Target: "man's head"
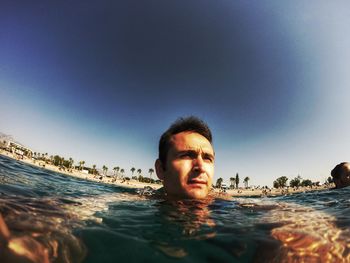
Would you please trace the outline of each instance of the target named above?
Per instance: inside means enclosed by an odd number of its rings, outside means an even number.
[[[333,178],[333,180],[336,186],[336,188],[342,188],[350,185],[350,163],[346,162],[343,162],[339,164],[335,166],[335,167],[331,172],[331,174]]]
[[[212,135],[208,126],[202,121],[195,117],[189,117],[179,119],[170,126],[162,135],[159,142],[159,157],[156,161],[155,166],[157,175],[163,182],[165,192],[169,195],[180,198],[190,198],[201,199],[206,197],[210,190],[214,173],[214,152],[212,144]]]

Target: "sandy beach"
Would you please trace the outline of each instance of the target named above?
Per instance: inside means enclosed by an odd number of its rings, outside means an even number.
[[[129,180],[125,180],[104,176],[95,176],[91,174],[82,173],[81,171],[74,169],[71,171],[60,170],[57,166],[46,163],[41,160],[34,160],[24,156],[20,157],[10,152],[0,149],[0,154],[30,165],[55,172],[85,180],[93,181],[106,184],[110,184],[126,188],[132,188],[136,189],[141,188],[141,189],[147,186],[151,187],[154,189],[159,189],[163,185],[157,184],[144,183],[133,179]],[[311,188],[307,187],[299,187],[298,189],[289,187],[288,189],[245,189],[241,188],[237,189],[229,189],[226,190],[216,189],[213,190],[220,196],[247,197],[254,197],[277,196],[305,192],[325,190],[329,189],[329,187],[323,185],[321,186]]]
[[[11,153],[7,151],[0,149],[0,154],[11,158],[16,160],[39,168],[48,170],[85,180],[93,181],[101,183],[117,185],[118,186],[128,188],[144,188],[145,186],[149,186],[155,189],[161,188],[161,184],[154,184],[144,183],[134,180],[130,180],[128,181],[110,177],[102,176],[95,176],[91,174],[87,174],[73,168],[72,171],[60,170],[57,166],[46,163],[40,159],[35,161],[29,158],[24,156],[23,159],[18,157]]]
[[[245,197],[250,197],[248,196],[255,197],[276,196],[287,195],[291,194],[309,192],[327,190],[331,187],[321,186],[316,186],[312,188],[306,187],[293,188],[289,187],[288,189],[274,189],[276,188],[264,190],[265,189],[230,189],[225,191],[228,195],[238,197],[238,196]]]

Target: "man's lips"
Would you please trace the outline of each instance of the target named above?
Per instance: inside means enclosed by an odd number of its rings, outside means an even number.
[[[207,181],[203,180],[193,179],[195,180],[191,180],[187,183],[190,185],[207,185]]]

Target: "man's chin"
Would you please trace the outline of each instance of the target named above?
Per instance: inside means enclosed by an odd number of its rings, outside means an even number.
[[[208,195],[208,193],[209,191],[205,189],[190,189],[190,190],[186,192],[186,194],[187,198],[194,199],[205,199]]]
[[[206,187],[202,186],[200,187],[183,187],[177,191],[170,191],[174,189],[169,189],[165,188],[165,192],[167,193],[168,198],[183,199],[204,199],[208,196],[209,192],[209,189]]]

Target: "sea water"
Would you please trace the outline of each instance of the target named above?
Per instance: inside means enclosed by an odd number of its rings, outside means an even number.
[[[39,262],[43,258],[39,250],[44,247],[51,262],[303,262],[349,262],[350,189],[330,190],[277,197],[253,198],[233,198],[229,200],[216,199],[210,202],[185,200],[181,201],[172,201],[141,195],[135,190],[78,179],[25,164],[0,155],[0,212],[9,229],[12,238],[25,239],[27,243],[34,242],[32,253],[38,255],[30,260]],[[12,251],[6,251],[6,238],[0,236],[0,262],[32,262],[22,257],[11,256]]]

